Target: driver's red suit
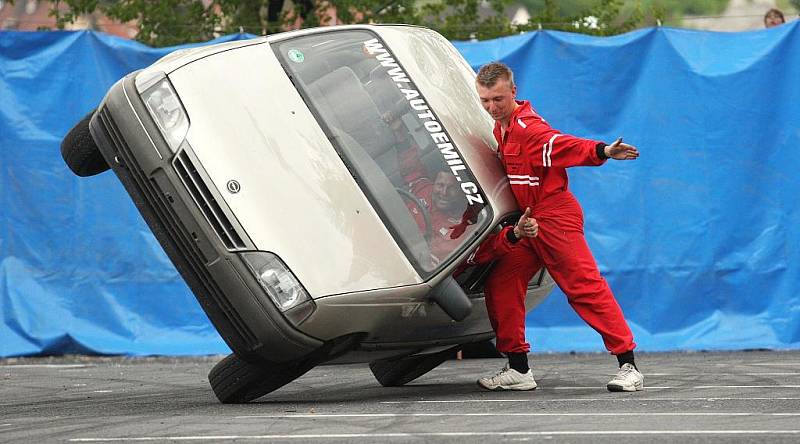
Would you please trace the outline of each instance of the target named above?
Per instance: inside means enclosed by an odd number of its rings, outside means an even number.
[[[499,145],[498,154],[506,170],[512,190],[521,210],[530,207],[539,227],[538,237],[521,239],[514,249],[500,259],[485,285],[487,310],[496,334],[497,350],[504,353],[528,352],[530,347],[525,338],[525,296],[528,283],[537,270],[545,266],[578,315],[601,335],[607,349],[613,354],[622,354],[635,348],[632,334],[620,308],[606,282],[600,273],[584,238],[582,209],[568,188],[567,167],[578,166],[599,166],[605,162],[603,149],[605,144],[560,133],[552,128],[532,108],[528,101],[517,101],[519,105],[513,113],[505,133],[501,135],[500,123],[496,123],[494,133]]]

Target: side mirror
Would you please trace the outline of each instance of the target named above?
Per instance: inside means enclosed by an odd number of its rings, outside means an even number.
[[[466,294],[453,277],[449,276],[430,290],[429,298],[434,301],[455,321],[460,321],[464,319],[471,313],[472,303]]]

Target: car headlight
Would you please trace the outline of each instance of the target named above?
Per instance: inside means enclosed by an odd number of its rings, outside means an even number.
[[[162,73],[156,78],[150,78],[149,81],[137,82],[137,88],[147,88],[142,91],[140,90],[141,97],[173,153],[177,152],[189,129],[189,119],[179,99],[167,77]]]
[[[310,296],[293,274],[275,254],[264,252],[254,252],[250,253],[241,253],[241,256],[247,264],[262,287],[281,311],[288,310],[310,300]]]

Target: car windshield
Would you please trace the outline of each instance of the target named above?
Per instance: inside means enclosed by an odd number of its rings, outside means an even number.
[[[348,30],[302,36],[275,43],[273,49],[296,86],[364,192],[400,246],[423,278],[429,276],[463,250],[488,224],[490,219],[485,197],[447,132],[413,81],[384,43],[371,32],[360,30]]]

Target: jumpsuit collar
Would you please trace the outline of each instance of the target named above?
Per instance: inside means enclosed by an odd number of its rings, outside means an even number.
[[[527,100],[514,100],[518,105],[512,113],[510,117],[508,126],[503,134],[500,122],[495,122],[495,126],[494,130],[496,138],[499,141],[504,142],[507,137],[507,135],[517,124],[517,120],[521,117],[535,116],[535,114],[529,101]]]

